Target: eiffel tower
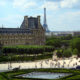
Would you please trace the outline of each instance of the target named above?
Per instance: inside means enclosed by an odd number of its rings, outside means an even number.
[[[48,28],[46,16],[46,8],[44,8],[44,21],[43,28],[44,28],[46,32],[50,32]]]

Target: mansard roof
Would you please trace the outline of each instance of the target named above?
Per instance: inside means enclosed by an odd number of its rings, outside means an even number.
[[[17,28],[0,28],[0,33],[3,33],[1,34],[6,33],[31,33],[33,32],[29,29],[25,29]]]
[[[39,15],[36,19],[36,17],[29,17],[28,19],[28,16],[24,16],[24,19],[20,27],[21,28],[26,28],[35,29],[33,28],[37,29],[39,27],[38,24],[39,24],[38,21],[40,19]]]
[[[30,17],[29,19],[28,17],[28,24],[29,28],[38,28],[38,18],[34,18]]]
[[[7,33],[32,33],[32,29],[38,29],[39,27],[43,27],[41,26],[40,25],[40,16],[34,17],[29,17],[28,19],[28,16],[24,16],[24,19],[22,25],[21,24],[20,28],[0,28],[0,34]]]

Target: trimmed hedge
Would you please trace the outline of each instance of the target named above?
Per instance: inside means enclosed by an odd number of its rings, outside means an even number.
[[[56,79],[44,79],[47,80],[80,80],[80,71],[78,70],[64,69],[28,69],[26,70],[12,71],[8,72],[4,72],[4,74],[2,76],[6,78],[6,80],[8,79],[9,80],[44,80],[42,79],[35,79],[27,78],[23,78],[19,77],[21,78],[16,78],[15,76],[23,74],[28,74],[26,73],[35,72],[33,71],[38,72],[48,72],[55,73],[53,72],[58,73],[73,73],[68,76],[62,77],[64,78]],[[2,74],[1,72],[0,74]],[[4,78],[3,80],[5,80]],[[6,76],[8,77],[5,77]],[[0,76],[0,78],[1,78],[1,77]]]
[[[8,54],[12,53],[17,54],[37,54],[45,52],[53,52],[54,51],[54,47],[50,46],[28,46],[24,45],[20,45],[18,46],[4,46],[2,52],[7,55]]]

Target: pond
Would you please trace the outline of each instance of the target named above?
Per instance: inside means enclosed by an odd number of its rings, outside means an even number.
[[[44,72],[31,72],[31,73],[19,75],[15,77],[29,78],[33,78],[44,79],[57,79],[70,75],[69,73],[56,73]]]

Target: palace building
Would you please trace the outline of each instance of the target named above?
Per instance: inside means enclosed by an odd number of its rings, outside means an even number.
[[[40,16],[36,17],[29,17],[28,19],[28,16],[25,16],[23,21],[20,27],[21,28],[0,28],[0,44],[8,46],[7,45],[9,46],[10,45],[45,45],[45,31],[42,26],[40,22]]]

